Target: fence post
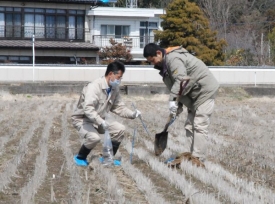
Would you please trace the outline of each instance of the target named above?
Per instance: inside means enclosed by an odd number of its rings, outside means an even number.
[[[32,44],[33,58],[33,83],[35,79],[35,69],[34,71],[35,63],[35,35],[33,35],[32,38]]]
[[[256,80],[257,82],[256,75],[256,70],[254,73],[254,84],[255,88],[257,84]]]

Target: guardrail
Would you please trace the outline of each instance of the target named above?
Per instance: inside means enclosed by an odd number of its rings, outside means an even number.
[[[71,39],[76,40],[76,39],[80,40],[84,40],[84,38],[85,28],[69,28],[63,27],[41,26],[23,26],[19,25],[19,26],[4,25],[0,25],[0,38],[14,38],[23,40],[26,39],[31,39],[33,35],[35,35],[37,40],[38,39],[57,40],[69,40]]]
[[[92,81],[99,77],[104,76],[106,69],[106,65],[73,66],[65,65],[36,65],[34,68],[30,65],[0,65],[0,81],[4,82],[13,81],[65,81]],[[275,67],[209,67],[210,70],[217,79],[220,84],[250,84],[256,86],[259,84],[275,84]],[[157,70],[153,69],[153,66],[134,66],[126,65],[126,71],[123,77],[123,83],[162,83],[162,79]]]
[[[93,38],[93,44],[95,44],[97,46],[102,47],[111,46],[110,41],[110,39],[113,39],[115,42],[120,43],[121,43],[127,47],[133,49],[140,49],[144,48],[146,44],[153,42],[155,42],[154,37],[152,36],[126,36],[108,35],[93,35],[92,40]]]

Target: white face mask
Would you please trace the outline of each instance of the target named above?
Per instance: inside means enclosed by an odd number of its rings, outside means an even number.
[[[109,84],[110,82],[110,86],[115,87],[119,86],[121,81],[116,79],[114,81],[110,80]]]

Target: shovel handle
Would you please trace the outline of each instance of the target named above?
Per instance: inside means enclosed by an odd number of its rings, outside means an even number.
[[[189,82],[190,78],[188,77],[185,78],[185,79],[181,81],[180,86],[180,90],[178,96],[177,94],[176,102],[179,102],[179,99],[183,91],[186,87]],[[166,124],[163,132],[166,132],[169,126],[174,122],[175,118],[170,114]]]
[[[174,122],[175,118],[171,117],[173,116],[171,115],[170,114],[164,129],[163,132],[166,132],[169,126]]]

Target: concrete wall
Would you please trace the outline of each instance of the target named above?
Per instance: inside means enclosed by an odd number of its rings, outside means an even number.
[[[210,68],[211,71],[219,82],[221,84],[255,84],[253,85],[262,84],[275,84],[275,79],[274,81],[275,73],[275,69],[241,69],[221,68],[216,68],[212,69]]]
[[[61,82],[80,81],[92,81],[95,79],[104,75],[107,66],[70,66],[58,66],[60,67],[52,66],[14,66],[2,65],[0,68],[0,82],[17,81],[25,82],[32,81],[41,82],[45,81],[47,82],[56,81]],[[221,68],[210,68],[211,71],[218,80],[220,84],[248,84],[252,85],[263,84],[275,84],[275,69],[249,69],[241,68],[243,69],[233,68]],[[123,83],[162,83],[162,79],[156,70],[151,67],[142,67],[126,66],[126,72],[123,77]]]
[[[35,66],[35,67],[23,65],[19,66],[4,65],[0,66],[0,96],[5,93],[18,94],[50,95],[55,93],[64,94],[79,94],[86,83],[104,75],[106,68],[107,67],[102,65],[88,66]],[[240,68],[236,67],[232,68],[226,67],[210,67],[211,72],[213,73],[221,85],[221,87],[228,87],[233,90],[238,86],[242,86],[248,94],[259,96],[266,95],[274,96],[275,94],[274,82],[275,74],[275,67],[257,69],[256,67],[245,68],[245,67]],[[149,66],[148,67],[126,66],[126,72],[123,77],[122,86],[120,87],[122,92],[129,95],[140,95],[159,94],[161,93],[168,94],[169,92],[162,82],[162,80],[158,73],[158,71]],[[264,86],[260,86],[260,84],[265,84]]]
[[[0,68],[0,82],[17,81],[25,82],[34,81],[38,82],[45,81],[92,81],[95,79],[104,75],[107,66],[90,66],[92,67],[84,66],[34,66],[36,67],[28,66],[14,66],[2,65]],[[248,84],[252,85],[263,84],[275,84],[275,69],[271,68],[266,69],[244,68],[216,68],[218,67],[212,68],[210,67],[211,72],[212,72],[219,82],[221,84]],[[126,71],[123,77],[123,83],[162,83],[162,79],[159,75],[157,70],[153,69],[152,67],[148,67],[126,66]]]
[[[8,93],[13,95],[20,94],[27,94],[41,96],[58,94],[65,95],[71,95],[80,94],[84,86],[88,82],[0,82],[0,97]],[[220,90],[218,94],[219,96],[223,95],[238,97],[241,95],[261,97],[262,96],[267,96],[274,97],[275,93],[275,89],[274,85],[261,85],[254,87],[255,86],[239,85],[221,85]],[[170,94],[169,90],[166,88],[164,84],[147,84],[146,86],[143,84],[126,84],[120,86],[120,90],[122,94],[144,96],[148,95],[161,94]]]

